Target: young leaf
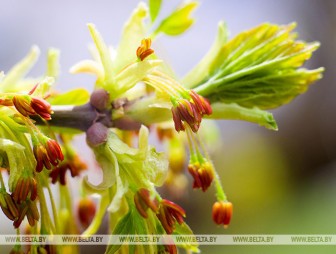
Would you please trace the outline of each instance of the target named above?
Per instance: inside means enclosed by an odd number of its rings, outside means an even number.
[[[217,102],[217,103],[212,104],[213,113],[207,118],[216,119],[242,120],[258,124],[267,128],[271,130],[278,130],[276,122],[272,114],[266,111],[261,110],[255,107],[253,108],[246,108],[239,105],[235,103],[228,104],[222,103]]]
[[[54,96],[47,100],[53,105],[72,105],[76,106],[78,105],[82,105],[88,102],[90,97],[90,96],[89,92],[86,89],[82,88],[77,88],[61,94]]]
[[[193,20],[190,16],[192,12],[198,5],[198,3],[196,2],[191,1],[191,2],[184,3],[183,5],[176,9],[167,17],[163,20],[155,31],[154,34],[155,35],[161,32],[166,34],[167,35],[175,36],[184,33],[194,22],[194,18]]]
[[[146,30],[144,24],[144,20],[148,14],[148,8],[144,3],[140,2],[138,6],[134,11],[129,19],[126,23],[123,29],[122,36],[117,50],[117,54],[116,58],[115,67],[116,72],[119,72],[121,69],[137,60],[136,51],[140,44],[141,40],[146,37]]]
[[[321,78],[322,68],[310,70],[298,68],[307,60],[311,57],[313,51],[317,50],[319,43],[307,43],[295,40],[296,34],[292,33],[295,24],[284,26],[280,26],[269,24],[263,24],[253,29],[242,33],[230,41],[222,46],[221,50],[218,50],[218,58],[220,62],[217,61],[213,66],[210,60],[208,70],[212,70],[206,79],[197,84],[189,82],[196,92],[214,102],[235,103],[248,108],[258,107],[262,109],[266,109],[275,108],[289,102],[298,95],[305,92],[310,84]]]
[[[94,25],[90,23],[88,26],[91,36],[94,42],[99,53],[100,59],[104,69],[104,74],[105,82],[99,85],[103,87],[113,82],[114,75],[113,70],[113,64],[110,52],[108,47],[104,41],[101,35],[96,29]]]
[[[162,0],[149,0],[149,7],[151,20],[153,23],[156,19],[160,11],[161,6],[162,2]]]
[[[131,209],[118,223],[113,231],[112,235],[131,235],[135,233],[134,223],[133,218],[133,213]],[[110,242],[105,252],[105,254],[113,254],[117,252],[121,246],[121,244],[116,244],[112,242]]]

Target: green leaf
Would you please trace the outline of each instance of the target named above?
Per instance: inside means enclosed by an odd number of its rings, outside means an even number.
[[[134,11],[129,19],[126,23],[123,29],[122,35],[117,51],[115,66],[116,73],[118,72],[126,66],[136,61],[137,60],[136,49],[140,46],[141,40],[146,37],[146,29],[144,24],[144,20],[148,14],[148,8],[144,3],[140,2],[138,6]]]
[[[51,97],[51,98],[47,100],[53,105],[72,105],[76,106],[78,105],[82,105],[88,102],[90,97],[90,95],[88,91],[86,89],[82,88],[77,88],[61,94],[54,96],[56,97]]]
[[[131,235],[135,233],[135,231],[133,219],[133,213],[131,209],[130,210],[118,223],[113,231],[112,235]],[[113,254],[117,252],[121,246],[121,244],[115,244],[111,242],[110,242],[105,252],[105,254]]]
[[[162,2],[162,0],[149,0],[149,7],[151,20],[153,23],[156,19],[160,11],[161,6]]]
[[[132,88],[140,81],[150,72],[156,67],[163,63],[159,60],[146,60],[144,61],[136,62],[128,66],[119,73],[118,74],[115,78],[115,84],[113,87],[114,92],[110,92],[110,96],[114,98],[118,97],[127,91]]]
[[[86,175],[83,179],[83,185],[86,190],[91,192],[92,193],[102,193],[107,189],[111,187],[116,181],[116,172],[120,173],[119,172],[119,164],[117,159],[113,152],[110,148],[107,143],[103,144],[93,148],[95,155],[96,161],[100,163],[98,164],[100,165],[103,172],[103,179],[101,183],[97,185],[94,185],[88,181],[88,177]]]
[[[322,68],[310,70],[299,68],[307,60],[311,57],[312,53],[319,47],[319,43],[307,43],[295,40],[296,34],[292,33],[295,24],[284,26],[280,26],[269,24],[263,24],[255,28],[241,33],[224,45],[218,53],[221,64],[216,63],[212,71],[208,77],[199,84],[191,83],[195,91],[214,102],[235,103],[248,108],[258,107],[261,109],[268,109],[275,108],[287,103],[300,94],[304,93],[310,84],[321,78]]]
[[[208,78],[213,74],[215,70],[219,68],[225,59],[223,58],[223,54],[221,54],[221,51],[228,39],[228,33],[226,25],[222,21],[218,25],[218,30],[216,38],[211,48],[208,52],[198,64],[184,77],[181,83],[186,87],[191,88],[198,85],[202,82]]]
[[[88,26],[91,36],[94,42],[99,53],[100,59],[103,66],[104,72],[104,77],[105,81],[103,84],[99,84],[103,87],[107,85],[108,84],[113,83],[114,78],[114,74],[113,69],[114,71],[113,65],[112,58],[108,47],[104,41],[100,33],[98,32],[93,24],[89,23]]]
[[[242,120],[258,124],[267,128],[271,130],[278,130],[276,122],[272,114],[266,111],[261,110],[256,107],[252,108],[246,108],[239,105],[235,103],[228,104],[222,103],[214,103],[212,105],[213,113],[206,118],[217,119],[238,120]]]
[[[194,22],[194,18],[193,20],[190,16],[193,10],[198,6],[197,2],[190,1],[185,3],[176,9],[167,17],[163,20],[155,31],[154,34],[155,35],[161,32],[166,34],[167,35],[175,36],[184,33]]]

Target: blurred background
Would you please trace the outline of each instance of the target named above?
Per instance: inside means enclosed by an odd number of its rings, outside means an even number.
[[[279,132],[274,132],[246,122],[220,121],[221,142],[214,147],[212,155],[229,199],[234,205],[234,214],[229,228],[225,230],[215,225],[211,219],[211,208],[214,201],[214,192],[201,193],[190,188],[180,197],[170,197],[185,208],[188,214],[187,221],[196,234],[336,234],[336,118],[335,114],[336,106],[335,66],[336,60],[336,0],[238,0],[234,1],[204,0],[195,13],[196,23],[186,34],[177,38],[162,36],[153,45],[159,55],[170,63],[178,75],[182,76],[199,61],[210,46],[216,34],[218,21],[225,20],[231,32],[231,36],[264,22],[286,24],[296,21],[299,38],[306,41],[321,41],[321,46],[306,66],[313,69],[322,66],[326,68],[323,80],[313,85],[306,94],[300,96],[291,103],[273,111],[279,127]],[[113,0],[89,1],[71,0],[48,1],[36,0],[23,1],[15,0],[1,0],[0,11],[0,70],[7,71],[28,52],[33,44],[39,45],[42,53],[39,61],[29,75],[34,77],[44,73],[46,52],[49,47],[59,48],[61,52],[61,68],[62,72],[57,84],[59,89],[63,91],[82,86],[92,90],[95,77],[84,75],[71,75],[67,72],[71,66],[80,60],[90,57],[87,47],[91,40],[86,23],[94,22],[108,44],[117,45],[123,24],[139,1],[132,0],[117,1]],[[202,246],[202,253],[297,253],[335,253],[336,246]],[[168,14],[181,1],[173,0],[163,2],[162,18]],[[15,233],[2,215],[0,233]],[[85,249],[90,253],[94,248],[89,247]],[[0,253],[6,253],[4,248]]]

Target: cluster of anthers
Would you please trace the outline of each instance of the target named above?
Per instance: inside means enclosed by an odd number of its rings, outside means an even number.
[[[195,92],[191,90],[189,93],[189,99],[185,98],[177,100],[172,100],[174,107],[171,108],[176,131],[184,131],[186,128],[184,122],[185,122],[189,125],[193,132],[197,132],[200,126],[202,119],[204,115],[212,115],[212,109],[209,101]]]

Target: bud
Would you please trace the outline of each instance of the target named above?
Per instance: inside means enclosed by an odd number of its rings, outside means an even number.
[[[181,225],[184,221],[184,219],[183,219],[186,215],[184,209],[171,201],[164,199],[162,199],[157,216],[161,223],[167,234],[172,234],[175,228],[175,223],[177,222]]]
[[[104,89],[98,89],[94,91],[93,91],[90,97],[90,104],[95,108],[98,110],[103,110],[107,108],[109,101],[109,93]]]
[[[96,212],[96,205],[91,198],[84,198],[80,200],[78,205],[77,212],[79,219],[83,227],[86,228],[89,226],[93,219]]]
[[[232,216],[233,208],[232,203],[227,201],[216,201],[218,202],[214,203],[212,210],[212,217],[214,222],[219,225],[224,225],[225,229],[229,224]]]
[[[99,122],[95,122],[97,123],[92,124],[90,128],[86,131],[86,135],[87,143],[92,147],[96,147],[106,142],[107,140],[108,132],[108,128],[103,124]]]
[[[142,61],[150,55],[154,53],[154,50],[150,48],[151,46],[151,40],[150,38],[146,38],[141,41],[141,46],[138,47],[136,53],[137,56],[140,61]]]
[[[212,164],[206,161],[207,162],[199,163],[200,162],[190,163],[188,166],[188,170],[194,179],[193,188],[201,188],[204,193],[210,186],[213,180],[214,176],[214,170]]]

